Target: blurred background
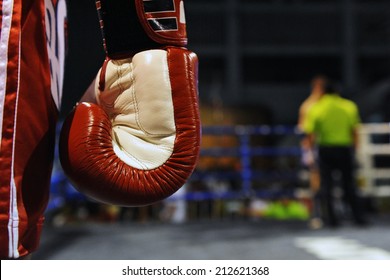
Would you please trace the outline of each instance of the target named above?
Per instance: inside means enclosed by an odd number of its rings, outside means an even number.
[[[390,258],[389,220],[390,212],[390,8],[388,0],[185,0],[189,48],[199,56],[199,83],[201,116],[203,129],[201,158],[194,173],[186,185],[177,193],[167,200],[155,205],[137,208],[122,208],[98,204],[75,191],[64,175],[57,160],[53,172],[51,195],[41,249],[35,257],[45,259],[109,259],[165,258],[200,259],[248,258],[257,259],[298,259],[341,258]],[[360,132],[361,140],[357,155],[356,180],[372,222],[370,228],[358,229],[347,223],[350,216],[343,202],[341,189],[336,189],[335,198],[338,202],[338,210],[346,222],[345,226],[337,231],[309,225],[313,204],[309,183],[309,172],[301,161],[300,142],[302,135],[296,126],[300,104],[309,96],[311,79],[318,74],[326,75],[340,84],[343,96],[355,101],[359,108],[363,125]],[[69,42],[61,117],[66,116],[93,80],[104,58],[94,1],[68,0]],[[349,249],[337,254],[309,251],[308,246],[318,244],[349,244]]]

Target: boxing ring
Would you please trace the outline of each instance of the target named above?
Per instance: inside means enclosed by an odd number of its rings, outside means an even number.
[[[310,192],[308,184],[308,170],[301,162],[301,149],[299,144],[302,135],[296,126],[280,125],[271,126],[267,125],[256,126],[246,125],[237,125],[235,126],[203,126],[202,131],[202,139],[214,139],[211,145],[202,145],[199,164],[185,186],[178,192],[166,200],[169,202],[182,201],[193,203],[212,201],[226,202],[239,201],[247,201],[259,199],[269,200],[296,199],[310,199]],[[383,123],[363,124],[360,129],[360,140],[357,155],[357,168],[356,177],[360,191],[363,195],[371,197],[390,197],[390,125]],[[47,211],[54,211],[69,203],[86,200],[86,197],[74,189],[63,173],[58,160],[57,151],[52,178],[50,203]],[[223,145],[223,141],[227,136],[230,140],[229,145]],[[226,160],[230,161],[229,165],[220,166],[220,162]],[[202,164],[208,160],[212,162],[208,164]]]
[[[364,195],[376,197],[390,197],[390,124],[386,123],[375,123],[371,124],[365,124],[360,128],[359,135],[360,142],[357,155],[357,159],[359,163],[359,167],[357,171],[359,180],[360,178],[362,190]]]
[[[300,148],[295,142],[293,146],[267,144],[266,146],[258,146],[253,144],[252,138],[258,136],[266,138],[270,137],[287,136],[299,139],[300,134],[294,126],[272,126],[264,125],[262,126],[210,126],[204,127],[202,132],[203,136],[212,136],[219,137],[223,135],[227,135],[236,138],[237,146],[229,147],[220,147],[218,146],[201,148],[200,158],[211,157],[217,158],[224,157],[232,157],[237,159],[237,170],[213,170],[212,166],[207,169],[203,170],[196,169],[190,180],[206,180],[210,178],[222,179],[230,179],[236,181],[235,191],[228,191],[224,193],[210,193],[202,195],[211,198],[219,198],[223,197],[236,198],[246,198],[254,196],[263,197],[290,195],[291,189],[287,189],[274,191],[266,188],[260,189],[254,187],[254,181],[267,181],[270,185],[277,180],[286,180],[292,183],[296,183],[300,180],[299,175],[299,168],[287,170],[263,170],[254,168],[253,159],[257,158],[261,158],[268,161],[283,157],[292,158],[298,162],[301,154]],[[185,199],[196,199],[201,196],[198,192],[197,194],[188,193]]]

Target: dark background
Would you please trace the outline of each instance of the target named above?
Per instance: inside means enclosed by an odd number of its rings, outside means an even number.
[[[64,90],[61,111],[62,116],[66,116],[88,87],[96,75],[105,58],[97,14],[94,0],[67,0],[68,16],[68,49],[65,67]]]
[[[278,124],[294,124],[299,106],[309,93],[311,79],[318,74],[325,74],[338,82],[343,90],[343,95],[357,102],[361,110],[363,122],[380,121],[388,121],[389,104],[390,80],[390,5],[389,0],[185,0],[189,42],[189,48],[198,54],[200,60],[199,85],[202,105],[213,107],[217,99],[219,105],[227,108],[236,107],[253,109],[260,115],[267,114],[267,122]],[[83,93],[95,76],[104,59],[104,55],[94,0],[68,0],[69,47],[66,67],[62,115],[66,115]]]

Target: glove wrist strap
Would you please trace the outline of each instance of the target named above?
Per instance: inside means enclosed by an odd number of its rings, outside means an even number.
[[[169,45],[183,47],[187,45],[187,39],[184,6],[183,0],[161,0],[157,1],[153,0],[96,0],[96,5],[103,37],[104,47],[108,57],[115,58],[125,57],[147,49],[158,48]]]

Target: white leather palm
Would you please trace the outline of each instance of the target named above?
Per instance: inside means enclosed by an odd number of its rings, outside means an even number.
[[[167,61],[167,52],[163,50],[151,50],[138,53],[132,58],[120,60],[110,60],[107,65],[105,76],[105,88],[102,92],[98,90],[99,73],[96,85],[97,101],[110,117],[113,126],[112,135],[114,151],[119,158],[127,164],[138,169],[149,170],[160,166],[172,155],[176,134],[174,116],[174,111],[171,93],[171,86]]]

